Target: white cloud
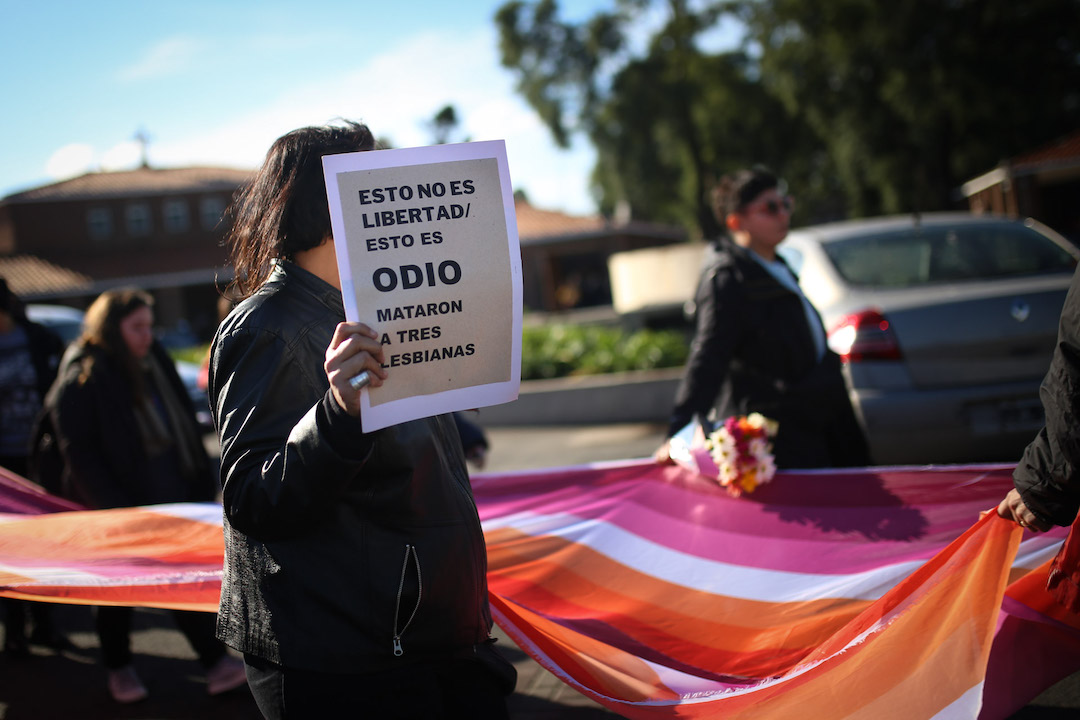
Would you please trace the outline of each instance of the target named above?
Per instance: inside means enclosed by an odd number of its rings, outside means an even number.
[[[460,133],[474,140],[505,139],[514,186],[524,188],[536,206],[582,213],[592,212],[593,205],[586,189],[592,162],[592,150],[562,151],[554,146],[546,129],[513,90],[511,76],[498,66],[492,29],[463,34],[430,32],[414,35],[391,50],[350,68],[337,57],[326,57],[327,75],[304,85],[287,88],[258,107],[250,107],[213,127],[204,127],[183,138],[160,138],[149,147],[151,164],[166,166],[201,164],[256,167],[275,138],[294,128],[327,122],[340,117],[366,122],[378,137],[388,137],[396,147],[422,146],[432,141],[427,124],[444,105],[454,104],[461,122]]]
[[[188,67],[192,60],[197,57],[201,43],[191,37],[175,36],[161,41],[148,49],[144,55],[131,64],[121,69],[118,75],[121,80],[129,82],[140,81],[180,73]]]
[[[139,142],[133,140],[120,143],[101,154],[101,169],[106,170],[126,170],[134,168],[140,164],[142,147]]]
[[[55,151],[47,160],[45,170],[47,175],[54,180],[60,180],[84,174],[95,167],[95,151],[93,147],[87,144],[79,143],[72,143],[64,146]]]

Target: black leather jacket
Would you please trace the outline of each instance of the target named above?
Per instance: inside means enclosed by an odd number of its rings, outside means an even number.
[[[719,421],[731,416],[758,412],[780,423],[775,445],[775,461],[781,469],[870,465],[868,446],[848,397],[839,357],[828,349],[820,362],[800,296],[780,284],[748,251],[723,237],[709,247],[696,296],[696,331],[669,423],[669,436],[679,431],[696,416]]]
[[[408,422],[368,434],[333,401],[323,368],[324,355],[337,323],[345,320],[340,291],[291,263],[281,262],[259,292],[239,305],[220,326],[211,351],[210,389],[221,446],[226,556],[217,635],[231,647],[291,668],[328,672],[365,672],[425,658],[467,655],[490,638],[491,620],[487,597],[485,546],[457,431],[450,415]]]
[[[1045,412],[1045,426],[1026,449],[1013,474],[1014,483],[1027,507],[1047,522],[1063,526],[1073,524],[1080,506],[1080,395],[1080,268],[1074,274],[1060,317],[1058,339],[1049,370],[1040,388],[1040,394]]]

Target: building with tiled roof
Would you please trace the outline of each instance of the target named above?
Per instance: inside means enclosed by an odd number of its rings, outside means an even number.
[[[224,214],[231,197],[251,176],[251,170],[209,167],[153,168],[144,166],[130,171],[92,173],[12,194],[0,200],[0,272],[22,298],[29,301],[49,301],[84,306],[105,289],[122,285],[136,285],[154,293],[160,322],[167,327],[183,321],[204,336],[217,324],[217,281],[228,280]]]
[[[15,255],[13,256],[0,256],[0,277],[4,278],[13,293],[26,301],[35,301],[42,298],[53,299],[63,297],[82,295],[93,291],[93,280],[89,276],[53,264],[40,258],[28,255]]]
[[[536,208],[520,197],[515,204],[523,271],[523,303],[528,310],[555,311],[612,304],[608,260],[613,253],[661,246],[682,242],[686,239],[686,231],[680,228],[637,221],[617,222],[600,215],[577,216]]]
[[[167,327],[183,320],[200,336],[207,336],[217,323],[216,302],[219,288],[232,278],[223,241],[227,228],[223,217],[230,198],[250,177],[252,172],[226,168],[196,167],[164,169],[144,167],[124,172],[96,172],[15,193],[0,200],[0,272],[23,299],[85,306],[104,289],[131,284],[154,292],[160,322]],[[612,253],[679,242],[686,236],[681,229],[633,221],[616,222],[599,215],[580,216],[536,208],[519,197],[516,210],[523,265],[523,292],[526,309],[549,311],[612,304],[607,262]]]
[[[144,166],[130,171],[108,172],[92,172],[73,178],[15,193],[4,198],[4,202],[21,203],[67,201],[90,199],[124,198],[152,195],[232,192],[251,177],[253,171],[249,170],[213,167],[153,168]]]
[[[990,212],[1016,217],[1032,217],[1050,226],[1069,237],[1074,242],[1080,244],[1080,203],[1076,202],[1080,194],[1080,130],[1067,136],[1004,161],[992,170],[965,183],[961,189],[973,212]]]

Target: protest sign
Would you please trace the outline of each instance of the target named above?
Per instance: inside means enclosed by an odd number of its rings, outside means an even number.
[[[366,323],[380,334],[388,378],[381,388],[364,388],[361,397],[361,420],[365,432],[422,417],[516,400],[520,383],[521,323],[521,265],[513,198],[503,141],[491,141],[332,155],[322,158],[346,318]]]

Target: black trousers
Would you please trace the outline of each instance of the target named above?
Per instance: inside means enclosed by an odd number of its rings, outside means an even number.
[[[101,606],[96,608],[96,627],[102,651],[104,665],[110,669],[118,669],[132,663],[130,636],[133,612],[132,607],[114,606]],[[177,627],[192,646],[204,668],[210,668],[227,653],[225,647],[215,636],[216,617],[214,613],[173,610],[173,616]]]
[[[323,719],[329,717],[369,718],[384,720],[508,720],[509,716],[503,688],[493,674],[479,661],[468,659],[456,659],[408,666],[365,674],[337,674],[288,669],[247,655],[245,661],[249,686],[260,710],[267,720]]]
[[[51,604],[44,602],[27,601],[9,598],[2,598],[2,604],[5,610],[5,645],[10,646],[25,645],[27,640],[27,623],[29,619],[33,619],[33,637],[48,640],[53,638],[56,632],[53,624]]]

